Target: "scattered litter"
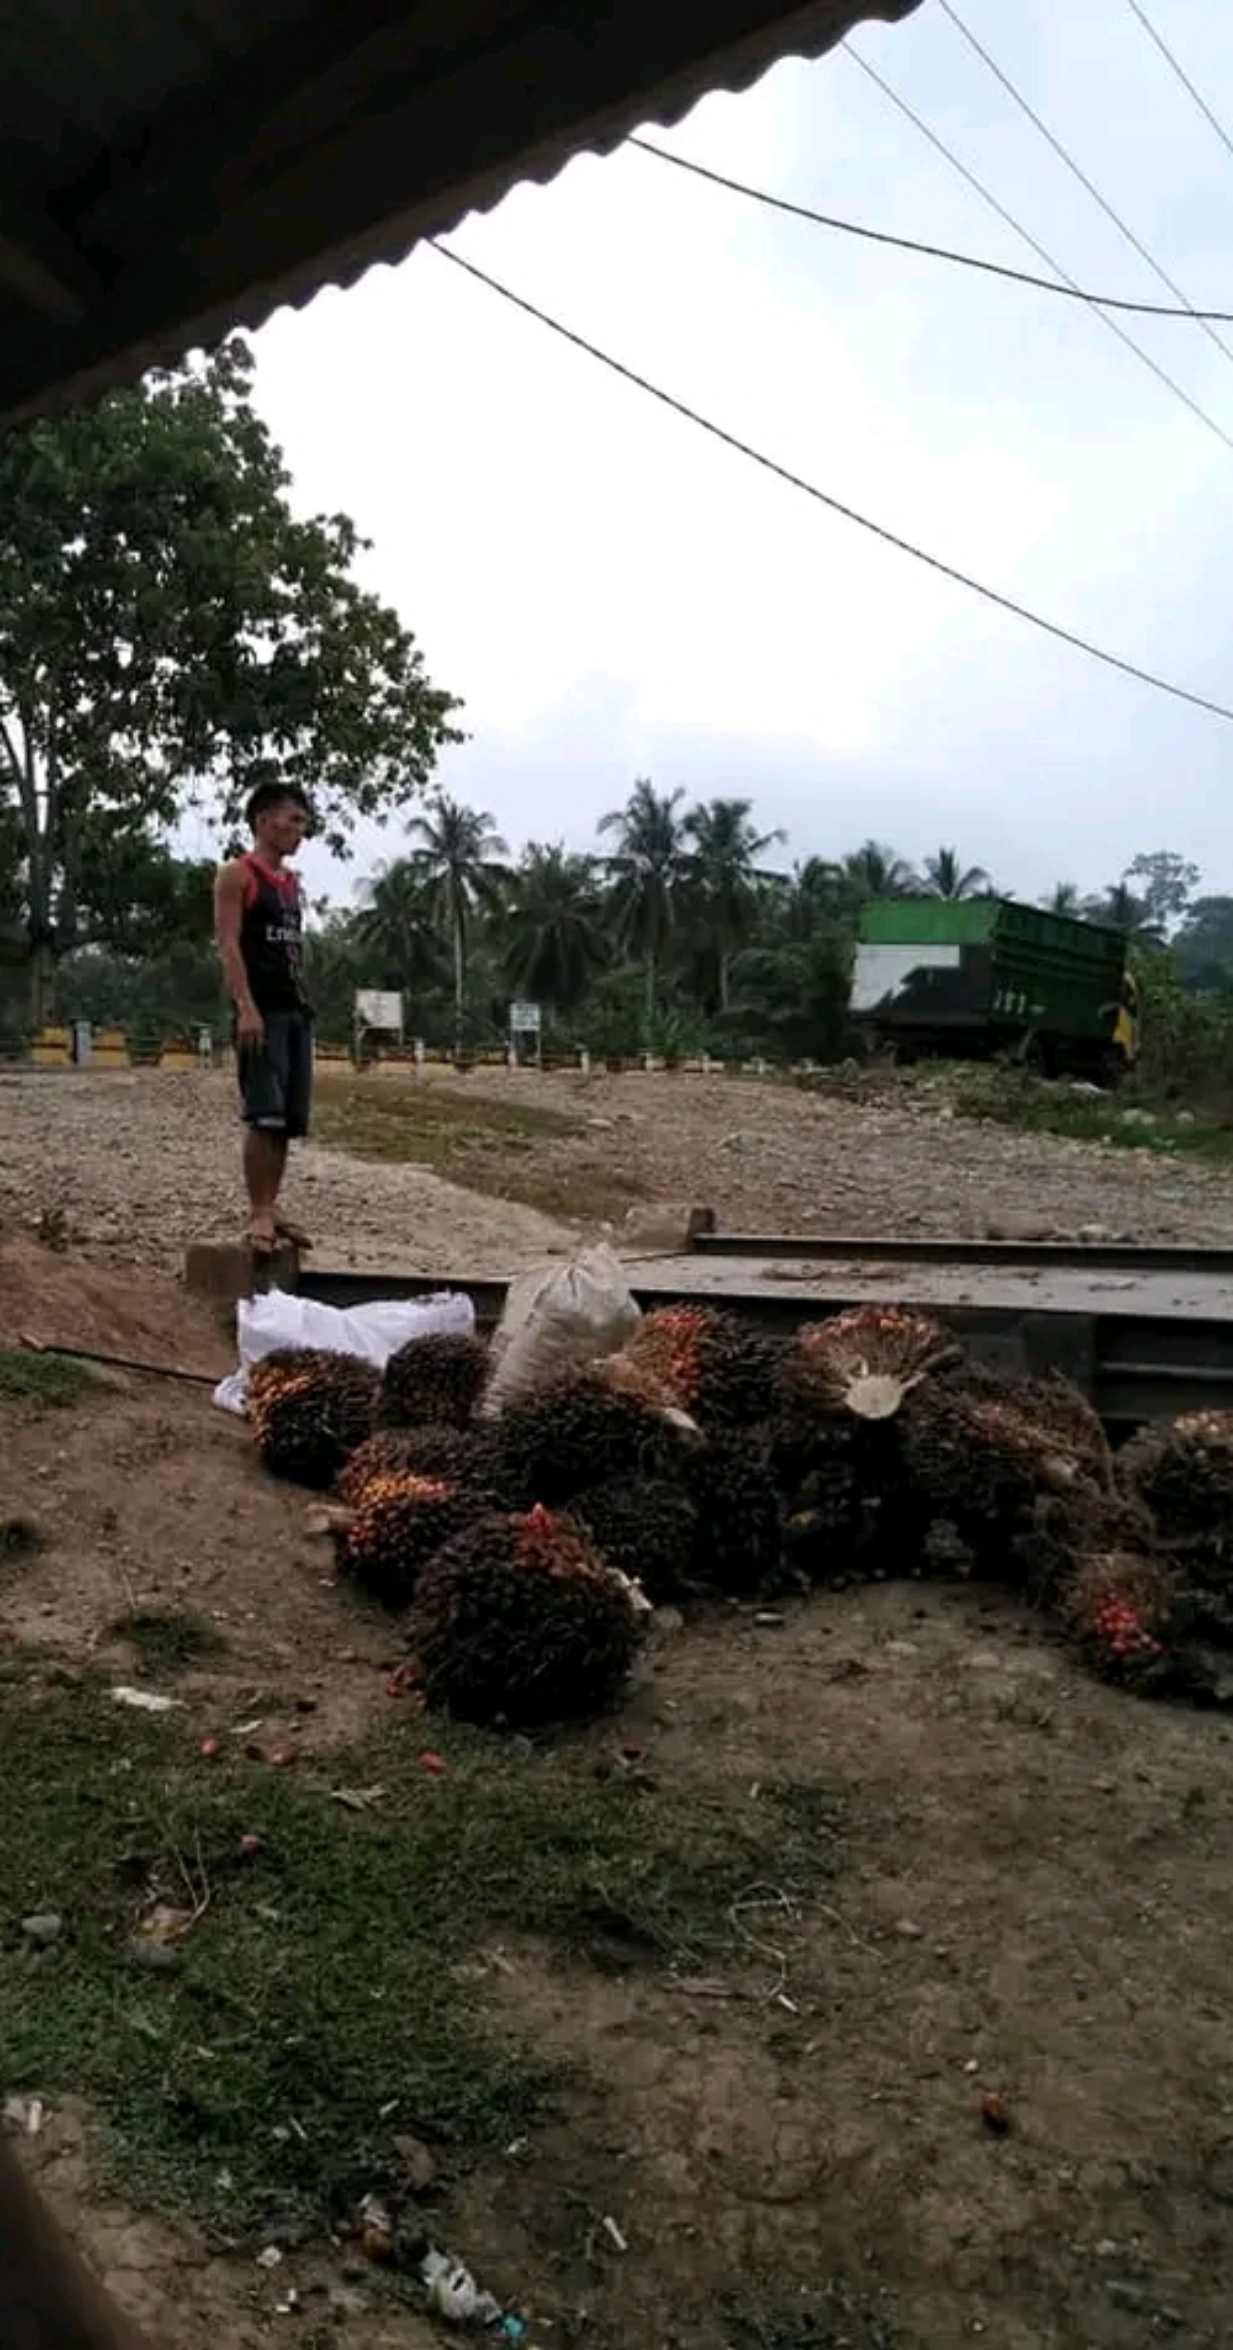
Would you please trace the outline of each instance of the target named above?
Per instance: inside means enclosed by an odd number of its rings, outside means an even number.
[[[980,2115],[985,2126],[993,2135],[1006,2136],[1011,2130],[1011,2117],[1004,2101],[1000,2094],[994,2091],[984,2091],[980,2098]]]
[[[629,2252],[629,2244],[612,2215],[604,2215],[602,2223],[604,2230],[609,2237],[618,2252],[624,2255]]]
[[[783,1614],[772,1610],[761,1610],[755,1613],[753,1620],[755,1627],[762,1628],[780,1628],[785,1624],[786,1620]]]
[[[262,1849],[264,1840],[260,1834],[255,1832],[247,1832],[240,1837],[240,1851],[246,1857],[251,1857]]]
[[[261,1729],[263,1725],[263,1717],[258,1717],[250,1721],[233,1726],[231,1735],[240,1738],[249,1738],[255,1736]]]
[[[390,1697],[395,1698],[413,1694],[418,1690],[419,1680],[417,1669],[413,1662],[405,1662],[394,1669],[387,1682],[387,1693]]]
[[[271,2271],[281,2265],[284,2257],[282,2251],[278,2246],[271,2244],[264,2248],[256,2257],[256,2265],[267,2271]]]
[[[421,1770],[431,1775],[440,1775],[447,1771],[448,1767],[446,1760],[440,1753],[433,1750],[426,1750],[419,1755],[418,1763]]]
[[[200,1741],[199,1752],[203,1759],[215,1759],[221,1751],[219,1739],[211,1736]]]
[[[299,2298],[295,2289],[291,2288],[288,2293],[286,2299],[275,2304],[275,2314],[282,2315],[292,2315],[297,2313],[299,2308]]]
[[[155,1692],[124,1685],[113,1687],[112,1694],[114,1701],[135,1710],[161,1715],[181,1707],[182,1701]]]
[[[173,1907],[164,1903],[157,1903],[141,1921],[138,1932],[141,1937],[154,1944],[167,1947],[183,1938],[196,1922],[198,1913]]]
[[[361,1788],[338,1788],[330,1791],[330,1799],[353,1811],[360,1812],[366,1811],[385,1797],[387,1791],[383,1785],[379,1784]]]
[[[492,2295],[482,2291],[464,2264],[431,2247],[420,2264],[420,2275],[426,2289],[428,2310],[454,2322],[484,2327],[494,2327],[504,2323],[505,2312]]]
[[[364,2252],[370,2260],[381,2262],[389,2260],[392,2253],[394,2237],[393,2221],[386,2205],[376,2195],[368,2194],[360,2206],[361,2241]]]

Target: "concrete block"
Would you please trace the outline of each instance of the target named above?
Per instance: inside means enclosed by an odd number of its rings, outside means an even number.
[[[189,1291],[223,1305],[232,1305],[243,1299],[276,1287],[293,1292],[299,1285],[299,1251],[286,1244],[269,1257],[259,1257],[242,1242],[210,1242],[191,1244],[185,1253],[184,1282]]]
[[[629,1210],[619,1231],[619,1247],[622,1254],[633,1255],[687,1253],[696,1234],[715,1230],[714,1212],[683,1203],[659,1203],[638,1204]]]

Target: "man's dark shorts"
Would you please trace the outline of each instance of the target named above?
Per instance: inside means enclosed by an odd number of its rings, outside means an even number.
[[[238,1068],[243,1120],[250,1127],[296,1140],[308,1135],[313,1081],[313,1025],[310,1015],[297,1010],[268,1012],[264,1017],[265,1037],[263,1045],[239,1047]]]

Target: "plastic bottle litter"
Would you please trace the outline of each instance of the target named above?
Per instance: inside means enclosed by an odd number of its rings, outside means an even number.
[[[426,2289],[429,2310],[455,2323],[491,2328],[503,2323],[505,2313],[492,2295],[481,2290],[467,2268],[451,2256],[432,2248],[421,2263],[420,2274]],[[516,2334],[506,2339],[519,2340],[521,2335]]]

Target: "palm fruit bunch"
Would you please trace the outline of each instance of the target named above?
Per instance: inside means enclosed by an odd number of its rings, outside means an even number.
[[[353,1356],[316,1350],[281,1350],[255,1365],[249,1375],[247,1399],[250,1422],[263,1464],[275,1475],[320,1491],[332,1488],[350,1454],[374,1432],[379,1405],[381,1377],[371,1366]]]
[[[489,1360],[486,1347],[473,1335],[435,1333],[411,1340],[391,1355],[384,1369],[382,1404],[383,1419],[391,1426],[412,1426],[433,1422],[462,1429],[470,1423],[488,1374]]]
[[[1063,1624],[1078,1639],[1086,1662],[1102,1677],[1145,1694],[1176,1685],[1183,1669],[1174,1651],[1173,1638],[1177,1621],[1177,1591],[1172,1577],[1162,1564],[1139,1555],[1114,1552],[1089,1554],[1078,1561],[1057,1595],[1057,1610]]]
[[[616,1479],[581,1493],[570,1504],[569,1514],[605,1561],[639,1584],[654,1606],[675,1599],[692,1586],[699,1539],[698,1509],[682,1486],[661,1480],[637,1479],[630,1481]]]
[[[455,1484],[444,1478],[395,1472],[368,1480],[353,1510],[339,1512],[336,1539],[340,1569],[372,1597],[391,1610],[403,1610],[411,1604],[424,1569],[443,1545],[464,1526],[476,1507]]]
[[[680,1478],[697,1511],[696,1565],[698,1583],[731,1597],[753,1597],[779,1581],[783,1560],[780,1496],[770,1465],[765,1434],[757,1429],[744,1433],[724,1431],[685,1451]]]
[[[346,1461],[335,1486],[339,1499],[345,1504],[357,1504],[370,1481],[397,1473],[440,1478],[460,1485],[470,1480],[479,1451],[473,1435],[434,1423],[418,1427],[383,1429],[366,1439]]]
[[[662,1410],[634,1395],[612,1389],[599,1370],[565,1373],[485,1426],[480,1446],[479,1473],[503,1509],[525,1510],[539,1501],[551,1509],[566,1506],[584,1491],[614,1479],[672,1481],[692,1443]]]
[[[859,1420],[877,1423],[897,1416],[909,1395],[927,1378],[960,1359],[962,1350],[944,1327],[931,1318],[900,1307],[863,1306],[801,1328],[780,1362],[777,1384],[783,1409],[790,1414],[847,1412]]]
[[[608,1370],[610,1378],[620,1378],[623,1366],[648,1380],[667,1403],[696,1421],[704,1430],[745,1427],[765,1419],[771,1409],[778,1350],[771,1339],[732,1314],[703,1304],[689,1302],[657,1309],[643,1317]]]
[[[1068,1494],[1085,1484],[1082,1447],[1059,1428],[1055,1414],[1047,1427],[1036,1414],[1030,1383],[1000,1382],[987,1374],[978,1380],[932,1382],[913,1397],[904,1425],[905,1463],[914,1490],[927,1510],[946,1519],[977,1552],[984,1568],[1022,1581],[1023,1561],[1015,1559],[1014,1542],[1031,1525],[1038,1500],[1048,1494]]]
[[[647,1605],[630,1580],[602,1560],[572,1524],[540,1504],[523,1514],[490,1514],[474,1521],[447,1543],[422,1574],[407,1629],[426,1701],[471,1722],[526,1729],[600,1713],[615,1699],[625,1680],[638,1645]]]
[[[1162,1540],[1168,1543],[1198,1540],[1218,1550],[1233,1549],[1233,1411],[1206,1411],[1187,1415],[1171,1423],[1145,1429],[1125,1446],[1116,1459],[1121,1489],[1140,1500],[1149,1509]]]
[[[1080,1475],[1066,1488],[1049,1487],[1037,1494],[1009,1544],[1012,1578],[1036,1605],[1050,1606],[1073,1573],[1077,1561],[1083,1557],[1115,1554],[1147,1561],[1157,1550],[1151,1518],[1141,1505]]]
[[[782,1412],[771,1424],[768,1434],[770,1469],[782,1496],[785,1551],[789,1563],[813,1583],[842,1582],[891,1547],[892,1532],[902,1520],[906,1490],[897,1422],[864,1422],[846,1413],[818,1413],[799,1408]]]

